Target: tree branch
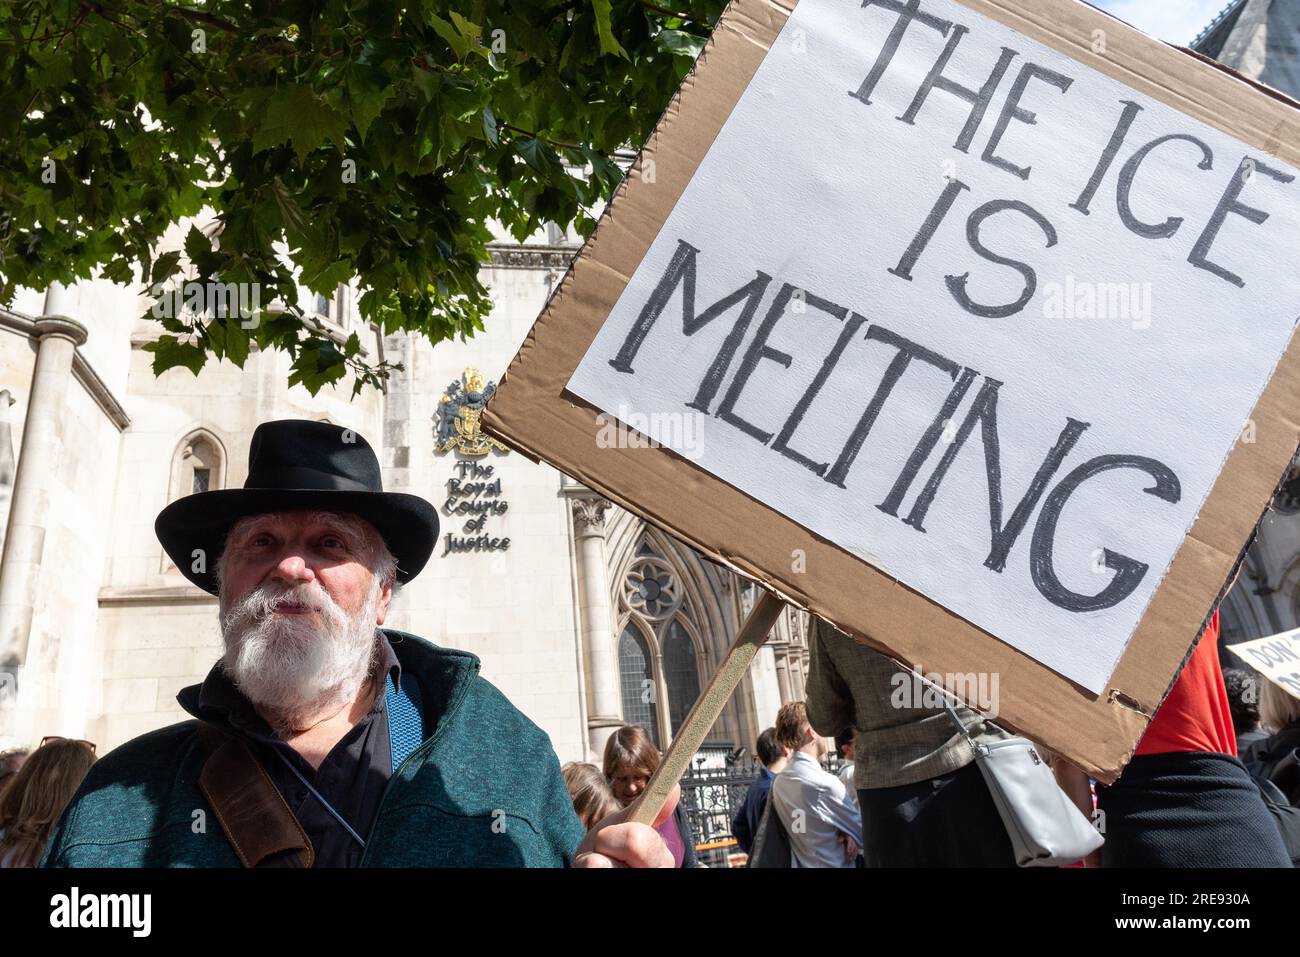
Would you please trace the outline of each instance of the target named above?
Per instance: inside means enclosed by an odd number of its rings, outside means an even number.
[[[183,7],[168,7],[167,12],[173,12],[188,20],[204,23],[234,33],[239,33],[239,27],[229,21],[206,12]]]
[[[642,6],[650,11],[655,12],[667,17],[679,19],[690,22],[700,22],[690,15],[673,11],[643,0]]]
[[[582,147],[577,145],[561,142],[515,126],[507,123],[498,124],[501,129],[505,129],[544,142],[553,148],[574,150],[580,152]]]

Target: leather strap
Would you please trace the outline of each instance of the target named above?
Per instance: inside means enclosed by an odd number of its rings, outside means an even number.
[[[247,868],[268,867],[291,867],[312,868],[314,861],[314,850],[309,839],[270,777],[244,741],[202,721],[198,730],[199,740],[207,755],[199,777],[199,785],[242,865]]]

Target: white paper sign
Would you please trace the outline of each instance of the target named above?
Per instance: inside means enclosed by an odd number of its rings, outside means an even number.
[[[1300,628],[1264,638],[1228,646],[1229,650],[1269,680],[1293,696],[1300,699]]]
[[[801,0],[571,379],[570,391],[1093,692],[1102,690],[1226,459],[1292,335],[1300,309],[1300,186],[1294,169],[950,0],[914,4]]]

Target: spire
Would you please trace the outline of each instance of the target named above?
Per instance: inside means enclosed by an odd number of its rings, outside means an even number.
[[[1193,43],[1192,48],[1251,78],[1259,81],[1300,100],[1300,0],[1233,0]]]

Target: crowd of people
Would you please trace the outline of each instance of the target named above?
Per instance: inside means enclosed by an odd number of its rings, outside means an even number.
[[[943,708],[897,707],[888,692],[898,664],[819,620],[812,634],[808,700],[785,704],[755,744],[761,770],[734,814],[730,829],[739,850],[753,856],[762,833],[781,850],[765,854],[765,867],[1015,866],[1010,841],[966,739]],[[1287,867],[1300,858],[1300,699],[1242,669],[1220,669],[1216,612],[1118,782],[1101,786],[1058,757],[1053,762],[1059,783],[1103,832],[1107,842],[1081,866],[1220,866]],[[35,749],[0,752],[0,868],[35,867],[52,831],[96,759],[93,742],[50,736]],[[635,802],[658,767],[662,757],[645,728],[627,724],[608,737],[601,765],[572,761],[561,768],[575,812],[586,831]],[[695,839],[682,801],[656,828],[678,867],[698,866]],[[966,707],[955,709],[968,734],[978,741],[1000,740],[1008,734]],[[843,762],[835,774],[825,769],[831,736]]]
[[[889,694],[900,665],[818,619],[811,638],[807,701],[784,704],[773,727],[758,735],[755,752],[763,766],[731,820],[731,835],[752,866],[827,867],[1016,866],[1008,831],[978,767],[971,744],[1004,740],[1011,735],[968,707],[954,707],[956,719],[943,707],[902,706]],[[1291,867],[1300,861],[1300,699],[1242,669],[1221,669],[1218,651],[1219,617],[1216,611],[1117,782],[1105,786],[1044,748],[1062,789],[1103,834],[1105,843],[1075,867]],[[845,762],[836,775],[824,769],[830,736]]]
[[[191,719],[136,737],[97,760],[92,742],[50,737],[32,751],[0,755],[0,867],[403,867],[693,867],[698,851],[680,794],[671,794],[649,826],[628,811],[660,765],[661,755],[645,728],[622,726],[606,742],[602,764],[560,764],[546,735],[480,674],[478,657],[383,625],[394,594],[424,568],[438,540],[438,510],[422,498],[383,490],[378,458],[362,437],[329,423],[280,419],[259,426],[252,439],[245,487],[196,493],[169,504],[154,522],[162,546],[192,583],[216,597],[223,648],[206,679],[176,697]],[[735,815],[733,836],[755,863],[805,867],[1016,866],[1015,852],[971,746],[1005,740],[1009,734],[975,710],[902,703],[893,694],[898,663],[817,618],[811,634],[807,700],[786,703],[755,745],[764,769]],[[1218,612],[1214,613],[1120,779],[1105,787],[1062,760],[1052,759],[1060,786],[1105,834],[1105,844],[1087,863],[1108,866],[1291,866],[1300,855],[1300,702],[1274,685],[1220,670]],[[824,769],[830,738],[849,762],[837,775]],[[194,830],[196,813],[221,823]],[[212,564],[190,564],[191,554],[214,556]]]
[[[1010,841],[965,737],[941,708],[895,707],[887,691],[898,664],[819,620],[812,636],[808,701],[786,703],[755,744],[761,770],[734,814],[730,829],[739,850],[752,856],[762,833],[780,844],[780,854],[767,853],[764,866],[807,867],[1014,866]],[[1216,612],[1118,782],[1100,786],[1058,757],[1053,762],[1061,786],[1102,829],[1107,842],[1081,866],[1222,866],[1287,867],[1300,857],[1300,699],[1242,669],[1221,669],[1217,652],[1219,624]],[[95,744],[51,735],[35,749],[0,752],[0,868],[36,867],[52,831],[95,760]],[[658,767],[662,757],[645,728],[628,724],[608,738],[601,765],[572,761],[561,768],[575,812],[586,831],[635,802]],[[698,866],[694,835],[681,800],[656,828],[678,867]],[[969,709],[956,709],[967,732],[977,740],[999,740],[1008,734]],[[835,774],[825,769],[831,736],[843,762]]]
[[[1017,866],[1012,841],[976,759],[974,744],[1000,742],[1012,736],[979,713],[950,701],[951,708],[912,704],[891,695],[901,668],[897,662],[817,618],[811,632],[807,700],[786,703],[754,745],[762,767],[731,819],[731,835],[752,866],[835,867]],[[1108,785],[1093,780],[1067,761],[1042,747],[1061,789],[1105,837],[1101,848],[1073,865],[1085,867],[1291,867],[1300,862],[1300,700],[1274,684],[1242,669],[1220,667],[1220,618],[1216,609],[1118,780]],[[579,814],[588,827],[636,797],[658,764],[659,755],[642,727],[623,727],[609,739],[603,767],[567,764],[564,775]],[[689,866],[692,841],[680,803],[664,834],[680,867]],[[844,762],[836,775],[825,769],[831,737]]]

